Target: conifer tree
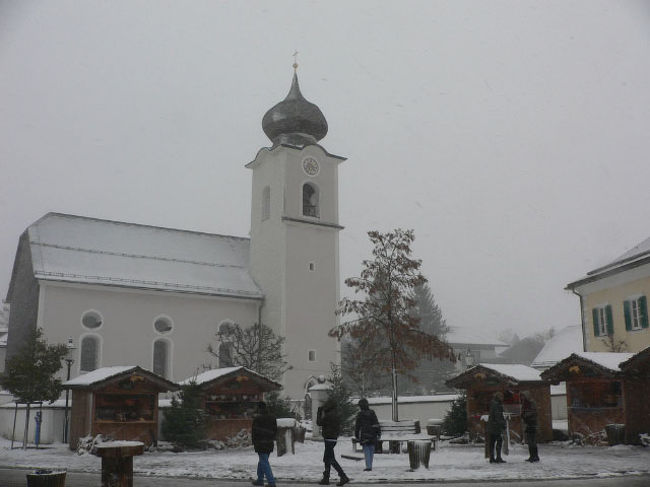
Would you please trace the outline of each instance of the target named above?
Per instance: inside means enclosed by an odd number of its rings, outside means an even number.
[[[68,351],[65,344],[48,345],[45,339],[41,328],[35,328],[30,334],[25,342],[16,353],[6,360],[5,371],[0,377],[0,386],[7,390],[15,397],[17,402],[26,404],[25,424],[23,442],[23,448],[26,448],[31,404],[47,401],[51,403],[58,399],[62,389],[62,382],[54,376],[62,368],[62,360]]]
[[[206,438],[206,414],[201,405],[200,399],[202,394],[201,387],[194,381],[182,386],[178,396],[173,396],[171,407],[164,412],[164,418],[162,424],[162,433],[166,440],[172,442],[178,449],[193,448],[198,448]]]
[[[350,336],[359,343],[356,354],[360,364],[365,369],[377,368],[390,373],[392,394],[392,419],[398,421],[397,393],[398,389],[397,377],[399,373],[407,373],[416,367],[420,355],[424,354],[454,361],[455,357],[452,349],[436,337],[421,330],[418,325],[420,319],[413,316],[414,300],[413,289],[427,281],[420,271],[421,260],[411,258],[411,245],[414,239],[414,231],[398,229],[384,234],[376,231],[368,232],[373,247],[371,259],[363,261],[360,276],[346,279],[345,284],[363,296],[359,299],[345,298],[339,303],[338,314],[342,316],[353,316],[350,320],[342,323],[330,330],[329,334],[340,339],[344,336]]]

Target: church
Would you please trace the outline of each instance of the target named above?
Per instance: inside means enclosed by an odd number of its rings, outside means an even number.
[[[338,343],[326,333],[336,324],[335,311],[339,297],[339,254],[338,165],[346,159],[329,153],[318,143],[327,134],[328,124],[320,108],[302,97],[294,64],[294,74],[288,96],[267,111],[261,125],[272,146],[261,148],[253,160],[244,166],[252,172],[251,224],[249,238],[166,228],[50,212],[28,227],[20,237],[6,301],[10,306],[6,356],[14,354],[32,328],[41,327],[48,343],[69,343],[73,360],[71,378],[104,366],[136,365],[153,371],[175,382],[193,376],[207,364],[219,366],[207,351],[208,344],[218,347],[215,335],[221,327],[236,323],[245,328],[260,322],[272,328],[276,334],[285,337],[285,353],[290,367],[283,377],[284,394],[295,400],[303,399],[308,388],[329,371],[331,362],[339,364]]]

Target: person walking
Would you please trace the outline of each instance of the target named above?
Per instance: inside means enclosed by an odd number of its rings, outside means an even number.
[[[489,463],[505,463],[501,454],[503,442],[503,437],[502,435],[506,428],[506,422],[504,417],[503,400],[503,393],[497,391],[493,397],[490,406],[487,428],[489,447]]]
[[[336,402],[331,399],[327,399],[324,405],[318,408],[317,413],[317,425],[321,427],[321,432],[324,439],[324,454],[323,458],[324,466],[323,478],[319,482],[320,485],[329,485],[330,473],[331,467],[334,467],[339,476],[339,481],[336,485],[340,487],[348,483],[350,480],[344,472],[342,468],[335,458],[334,448],[337,442],[341,427],[341,421]]]
[[[522,393],[522,407],[521,416],[525,426],[525,436],[529,451],[529,457],[526,461],[531,462],[531,463],[540,461],[538,454],[537,440],[538,420],[537,406],[530,396],[530,392],[526,391]]]
[[[377,441],[381,435],[381,429],[376,414],[369,406],[367,399],[361,398],[358,403],[360,411],[357,415],[355,423],[355,437],[362,446],[365,460],[365,467],[364,471],[371,471],[372,469],[375,446]]]
[[[277,431],[277,425],[276,418],[268,412],[266,402],[260,401],[257,406],[257,413],[253,420],[252,427],[252,440],[255,452],[258,452],[257,479],[251,483],[256,486],[264,486],[264,476],[267,479],[268,487],[276,487],[275,481],[269,461],[269,454],[274,450],[274,442]]]

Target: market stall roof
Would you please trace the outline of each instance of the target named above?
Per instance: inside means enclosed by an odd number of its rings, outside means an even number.
[[[599,376],[606,377],[614,377],[619,375],[621,371],[620,364],[625,361],[631,358],[634,354],[630,353],[604,352],[576,352],[542,373],[542,377],[546,380],[556,382],[566,380],[567,378],[580,376],[595,377]]]
[[[183,385],[187,385],[194,382],[201,386],[202,389],[209,389],[214,386],[225,382],[234,378],[241,381],[246,380],[252,380],[265,392],[282,389],[281,384],[243,366],[220,368],[208,370],[200,374],[185,379],[178,384]]]
[[[650,346],[632,356],[632,357],[619,364],[621,371],[625,374],[643,374],[641,373],[650,374]]]
[[[137,366],[112,366],[110,367],[103,367],[79,376],[63,383],[63,387],[67,389],[80,389],[84,388],[97,389],[113,383],[125,380],[135,381],[145,379],[155,384],[161,390],[169,390],[173,391],[178,389],[178,385],[152,372]]]
[[[464,389],[478,381],[484,381],[488,379],[492,379],[500,382],[504,382],[510,385],[516,385],[522,383],[539,382],[543,382],[539,371],[523,364],[489,364],[483,363],[477,365],[446,381],[446,384],[452,387]]]

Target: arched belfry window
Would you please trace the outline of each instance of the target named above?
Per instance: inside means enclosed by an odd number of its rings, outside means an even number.
[[[153,344],[153,372],[163,377],[168,378],[170,377],[170,372],[171,368],[170,363],[170,342],[166,339],[156,339]]]
[[[89,334],[82,337],[80,343],[80,372],[89,372],[99,368],[99,359],[101,342],[99,336],[91,334]]]
[[[263,221],[270,218],[270,186],[265,186],[262,193],[262,215],[261,217]]]
[[[319,193],[318,189],[314,184],[310,183],[305,183],[303,186],[302,196],[303,194],[303,215],[311,217],[319,217]]]

